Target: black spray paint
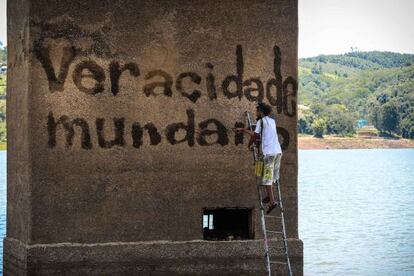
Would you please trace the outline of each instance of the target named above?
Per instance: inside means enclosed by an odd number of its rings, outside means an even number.
[[[73,72],[73,80],[77,88],[81,91],[87,94],[92,94],[92,95],[103,92],[105,88],[104,83],[106,77],[103,68],[99,66],[96,62],[88,60],[89,61],[84,61],[76,65],[75,69]],[[96,82],[94,88],[87,88],[83,86],[82,81],[85,78],[92,78]],[[85,75],[84,73],[87,69],[92,75]]]
[[[109,68],[110,72],[111,86],[111,91],[114,96],[118,95],[119,89],[119,81],[121,76],[124,71],[129,71],[130,75],[136,77],[140,76],[140,71],[137,64],[135,63],[128,63],[121,67],[119,63],[120,62],[114,61],[112,63],[111,61]]]
[[[236,73],[226,76],[218,88],[213,64],[208,61],[205,65],[207,71],[205,76],[190,71],[177,74],[176,81],[170,74],[160,69],[153,70],[144,74],[144,83],[142,92],[146,97],[163,96],[172,97],[174,87],[178,94],[195,104],[204,95],[211,101],[216,100],[221,95],[230,100],[245,97],[248,101],[257,102],[266,100],[275,107],[276,113],[292,117],[296,117],[296,99],[298,86],[296,78],[289,76],[284,80],[281,73],[282,55],[279,46],[274,46],[273,72],[274,76],[264,82],[258,77],[245,78],[243,50],[241,45],[237,45],[235,53],[236,57]],[[127,73],[135,79],[140,80],[141,72],[137,63],[112,60],[106,69],[96,62],[90,59],[91,55],[101,58],[115,58],[108,51],[100,52],[95,49],[83,50],[75,47],[76,36],[67,40],[71,46],[63,46],[59,65],[55,68],[52,63],[50,55],[51,49],[44,43],[46,37],[42,37],[34,43],[33,51],[45,71],[51,93],[64,91],[66,79],[72,65],[73,67],[72,78],[73,82],[79,91],[89,96],[105,93],[108,87],[106,83],[109,78],[110,84],[110,93],[115,97],[120,95],[120,82]],[[186,109],[187,122],[172,123],[165,128],[166,139],[171,145],[186,143],[191,147],[197,142],[200,146],[208,146],[217,144],[223,146],[229,144],[229,134],[227,128],[218,120],[211,118],[201,122],[197,125],[200,130],[196,136],[195,131],[195,115],[193,109]],[[57,129],[61,125],[65,134],[67,147],[72,146],[75,132],[80,130],[81,145],[83,149],[92,149],[92,144],[89,125],[83,118],[70,119],[65,115],[61,116],[56,120],[51,111],[47,117],[48,144],[51,149],[56,146]],[[105,119],[97,118],[95,123],[98,140],[98,146],[102,148],[122,147],[126,146],[125,135],[125,118],[113,118],[114,135],[113,140],[105,136]],[[160,144],[162,139],[161,135],[154,123],[148,122],[142,128],[139,122],[132,122],[131,127],[131,135],[134,148],[140,148],[143,144],[143,136],[146,132],[149,137],[150,145],[154,146]],[[286,150],[290,141],[289,133],[286,129],[278,127],[278,132],[282,139],[282,148]],[[234,133],[234,145],[243,144],[244,135]],[[95,83],[92,87],[86,87],[83,82],[88,79]],[[176,137],[178,132],[185,132],[184,137],[178,141]],[[191,89],[183,84],[188,81],[197,89]],[[244,123],[236,122],[234,127],[243,127]],[[53,35],[53,39],[62,38],[58,35]],[[212,143],[211,140],[210,136],[216,138]],[[203,90],[203,81],[205,85]]]
[[[92,147],[90,132],[88,123],[84,119],[76,118],[72,120],[69,119],[68,116],[63,115],[56,121],[52,112],[49,112],[47,119],[47,123],[48,137],[49,137],[48,142],[49,147],[52,148],[56,146],[56,131],[58,126],[62,125],[65,131],[66,135],[66,146],[68,147],[72,146],[75,133],[74,126],[79,126],[81,129],[81,145],[83,149],[91,149]]]
[[[187,121],[183,122],[169,124],[165,129],[165,136],[170,145],[185,143],[192,148],[195,144],[195,140],[201,146],[207,146],[218,145],[225,146],[229,144],[229,132],[225,125],[218,120],[213,118],[202,121],[198,124],[198,133],[196,136],[195,125],[195,114],[193,109],[186,109]],[[92,144],[89,125],[83,118],[76,118],[72,120],[64,114],[57,121],[51,111],[47,117],[48,143],[49,148],[55,148],[58,126],[61,125],[66,137],[66,141],[65,146],[68,148],[72,146],[75,133],[74,125],[79,127],[81,136],[81,147],[84,149],[92,149]],[[125,138],[125,130],[126,126],[124,118],[113,118],[114,138],[109,141],[105,134],[105,129],[113,126],[105,126],[106,122],[104,118],[97,118],[95,124],[98,141],[98,146],[105,149],[115,147],[113,146],[123,147],[127,146]],[[161,143],[162,138],[156,126],[152,123],[146,123],[143,128],[139,122],[133,122],[131,125],[132,146],[137,149],[143,146],[143,136],[146,129],[150,141],[150,145],[155,146]],[[283,150],[287,150],[290,140],[289,132],[285,128],[277,127],[277,131],[280,137],[282,142],[281,146]],[[234,133],[234,145],[244,144],[244,137],[242,133]],[[179,131],[185,131],[183,139],[177,140],[176,136]],[[245,125],[240,122],[235,122],[234,127],[244,127]],[[210,142],[206,139],[211,136],[216,139]]]
[[[244,80],[244,61],[242,45],[236,45],[236,74],[226,76],[221,83],[222,95],[228,99],[236,98],[240,99],[244,96],[248,101],[255,102],[262,101],[266,98],[269,103],[276,107],[277,114],[284,114],[290,117],[296,116],[296,98],[298,86],[297,80],[290,76],[283,81],[281,73],[282,55],[279,46],[274,46],[273,52],[274,56],[273,65],[274,77],[264,82],[258,77],[254,77]],[[59,67],[59,73],[57,74],[50,58],[50,48],[40,43],[35,43],[34,53],[42,65],[48,79],[50,92],[63,91],[69,68],[81,50],[74,47],[63,47],[63,52]],[[179,94],[195,103],[204,94],[211,100],[217,99],[216,79],[213,73],[214,66],[208,62],[205,67],[209,70],[204,79],[206,92],[203,92],[201,84],[203,77],[195,72],[185,72],[178,74],[175,83],[175,89]],[[75,65],[73,80],[79,91],[92,95],[105,92],[106,75],[104,68],[94,61],[88,60]],[[173,76],[158,68],[147,73],[144,78],[143,93],[148,97],[162,95],[171,97],[173,93],[172,89],[174,82]],[[114,97],[119,94],[119,84],[124,71],[129,71],[130,75],[139,79],[141,73],[138,64],[131,62],[121,66],[118,61],[112,61],[109,66],[110,91]],[[189,92],[183,85],[182,81],[187,78],[200,88]],[[92,78],[97,82],[94,87],[89,89],[82,85],[82,79],[87,77]],[[87,69],[91,75],[83,74]],[[231,83],[236,90],[231,91]],[[290,95],[288,87],[290,87]]]
[[[150,138],[150,145],[154,145],[152,146],[158,145],[161,141],[161,136],[158,131],[154,124],[150,123],[147,124],[142,128],[138,122],[134,122],[132,125],[131,135],[133,140],[133,147],[138,148],[143,145],[143,129],[146,129]]]
[[[114,145],[123,146],[125,145],[124,133],[125,125],[124,123],[125,119],[123,118],[113,118],[113,120],[115,128],[115,136],[113,140],[107,141],[105,138],[104,129],[105,119],[101,118],[97,118],[96,121],[96,127],[98,138],[99,146],[102,148],[112,148]]]
[[[191,148],[194,144],[194,134],[195,130],[194,121],[194,112],[191,108],[186,111],[187,115],[187,123],[174,123],[167,126],[166,131],[166,136],[168,141],[173,145],[185,142],[187,141],[188,144]],[[180,129],[186,132],[186,135],[181,140],[177,140],[175,136],[176,136],[176,134]]]

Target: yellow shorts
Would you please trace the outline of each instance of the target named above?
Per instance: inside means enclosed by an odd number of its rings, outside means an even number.
[[[280,152],[279,154],[273,155],[264,155],[262,160],[260,160],[256,161],[255,168],[255,173],[258,186],[259,185],[271,185],[278,180],[279,180],[280,174],[279,170],[280,172],[281,159],[282,155]]]

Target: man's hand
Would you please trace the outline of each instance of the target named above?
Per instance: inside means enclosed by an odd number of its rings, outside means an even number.
[[[248,144],[248,148],[250,151],[254,151],[255,146],[254,143],[249,145]]]

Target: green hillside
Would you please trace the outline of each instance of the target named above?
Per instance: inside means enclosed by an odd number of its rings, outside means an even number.
[[[325,133],[329,134],[350,135],[355,133],[355,124],[358,119],[364,119],[377,128],[382,134],[391,135],[400,135],[406,138],[414,138],[414,55],[375,51],[371,52],[355,52],[342,55],[324,55],[299,60],[299,101],[300,107],[298,127],[300,132],[320,136]]]
[[[6,63],[7,57],[7,48],[3,46],[3,44],[0,40],[0,64]]]

